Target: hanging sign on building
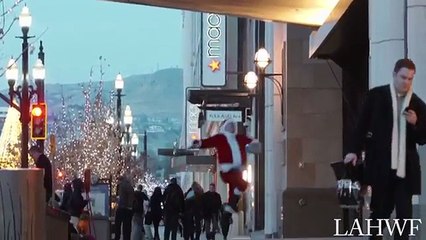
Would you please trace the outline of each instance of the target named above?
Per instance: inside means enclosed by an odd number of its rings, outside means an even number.
[[[235,122],[242,122],[243,120],[243,116],[242,111],[235,111],[215,110],[206,110],[206,120],[209,121],[219,121],[219,122],[227,120],[231,120]]]
[[[202,28],[202,36],[201,69],[201,82],[204,87],[218,87],[226,85],[226,16],[210,13],[203,13]]]

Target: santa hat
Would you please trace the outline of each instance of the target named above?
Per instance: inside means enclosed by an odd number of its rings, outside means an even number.
[[[234,132],[233,133],[235,134],[237,130],[237,128],[236,124],[233,120],[229,119],[226,120],[222,122],[219,130],[222,133],[227,132],[229,132],[225,130],[226,126],[230,124],[233,124],[234,128]]]

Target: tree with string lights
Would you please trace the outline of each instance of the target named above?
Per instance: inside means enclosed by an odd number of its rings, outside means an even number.
[[[0,149],[0,168],[15,168],[19,167],[20,163],[20,144],[21,126],[19,123],[19,119],[20,115],[18,111],[11,107],[8,110],[4,124],[1,132],[0,139],[0,146],[2,146]]]
[[[9,107],[3,127],[1,130],[0,141],[0,168],[15,168],[20,166],[20,157],[21,149],[20,145],[21,131],[21,126],[19,121],[20,115],[19,111],[11,107]],[[14,25],[18,21],[18,17],[13,15],[16,8],[21,4],[22,0],[0,0],[0,48],[6,41],[6,37]],[[6,71],[5,67],[0,66],[0,77],[3,77]],[[4,58],[4,54],[0,49],[0,60]]]
[[[94,75],[93,68],[90,73],[89,83],[81,85],[81,93],[84,100],[83,107],[67,102],[62,93],[62,101],[61,114],[55,117],[53,125],[53,133],[55,134],[57,143],[57,151],[54,160],[58,171],[56,175],[59,184],[62,185],[76,177],[82,177],[84,170],[89,168],[94,178],[108,179],[112,175],[112,181],[113,189],[115,189],[116,180],[119,175],[126,173],[131,177],[134,183],[138,183],[144,185],[146,189],[150,191],[157,185],[163,187],[163,183],[159,182],[151,175],[142,171],[141,164],[139,160],[131,158],[132,148],[126,147],[121,148],[122,157],[120,157],[120,141],[121,131],[114,122],[114,96],[112,91],[105,91],[103,79],[104,74],[102,64],[104,59],[100,56],[100,80],[98,84],[93,82]]]
[[[113,111],[112,107],[113,95],[109,92],[109,100],[105,100],[102,77],[97,87],[93,84],[93,71],[91,71],[89,83],[87,85],[81,84],[81,92],[85,101],[83,110],[74,109],[62,98],[62,114],[54,121],[54,132],[56,136],[57,144],[57,152],[55,158],[56,165],[62,176],[58,181],[68,181],[76,177],[81,177],[85,169],[90,168],[93,175],[99,178],[109,178],[110,175],[116,175],[120,164],[118,161],[119,148],[120,144],[118,136],[117,130],[110,121]],[[103,75],[101,70],[101,76]]]

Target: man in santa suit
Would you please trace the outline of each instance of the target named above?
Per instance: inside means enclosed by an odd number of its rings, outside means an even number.
[[[222,125],[218,134],[208,138],[200,140],[194,140],[192,148],[215,148],[217,152],[218,164],[220,175],[223,181],[229,185],[228,202],[229,206],[237,213],[237,206],[241,193],[247,189],[248,183],[243,178],[242,172],[247,160],[247,150],[254,153],[258,151],[258,142],[244,135],[235,133],[237,132],[236,124],[230,120],[226,120]],[[229,207],[227,210],[230,211]]]

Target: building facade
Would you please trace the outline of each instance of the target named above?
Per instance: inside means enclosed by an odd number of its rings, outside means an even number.
[[[282,73],[275,81],[282,83],[282,89],[276,88],[273,81],[267,80],[258,83],[257,93],[252,102],[249,133],[264,142],[263,154],[249,161],[253,170],[253,205],[252,223],[245,225],[247,231],[263,230],[266,239],[274,236],[295,237],[331,237],[335,231],[335,219],[344,217],[343,212],[339,207],[335,194],[336,180],[329,163],[341,160],[346,150],[350,131],[354,126],[364,94],[370,88],[389,83],[392,79],[393,65],[398,58],[408,57],[414,60],[417,65],[416,79],[414,85],[415,91],[421,98],[426,99],[426,89],[424,80],[426,57],[423,43],[426,38],[426,30],[423,26],[426,20],[426,0],[377,0],[291,1],[263,1],[261,5],[256,1],[233,2],[225,1],[212,1],[208,2],[137,0],[138,3],[249,17],[254,19],[271,20],[285,23],[276,23],[237,18],[237,30],[227,36],[236,35],[237,45],[227,42],[226,49],[236,50],[236,89],[242,89],[243,73],[255,69],[253,62],[254,53],[261,47],[265,47],[271,55],[272,62],[264,73]],[[194,46],[200,46],[202,38],[195,31],[185,36],[191,44],[192,51],[186,52],[185,61],[198,58]],[[413,200],[415,204],[415,216],[422,218],[426,200],[425,196],[416,196]],[[197,70],[196,64],[187,66],[189,72]],[[200,137],[210,134],[200,127]],[[193,74],[185,79],[197,80],[197,74]],[[426,151],[421,147],[421,158],[425,157]],[[184,143],[188,142],[186,131]],[[423,228],[418,236],[423,236]]]

